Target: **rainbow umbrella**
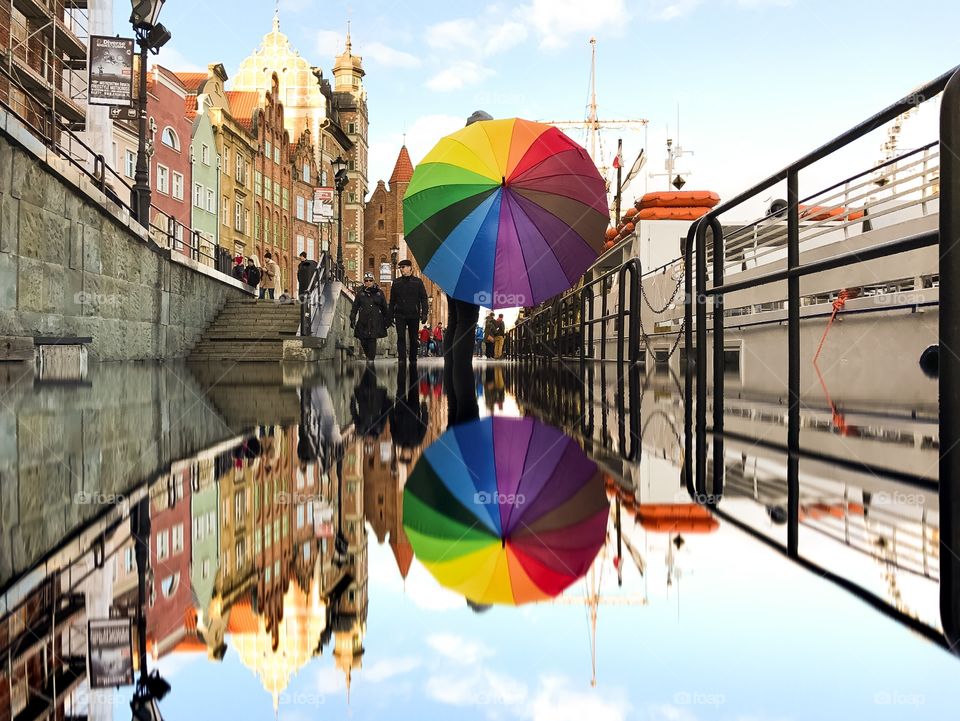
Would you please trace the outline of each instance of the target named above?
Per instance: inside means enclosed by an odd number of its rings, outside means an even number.
[[[609,220],[605,183],[585,150],[555,127],[519,119],[479,121],[441,139],[415,170],[403,199],[405,239],[424,273],[452,297],[493,308],[535,305],[573,286],[599,254]]]
[[[417,558],[441,584],[478,604],[520,604],[554,597],[586,573],[605,540],[609,508],[602,478],[595,463],[587,458],[578,444],[557,429],[530,418],[489,417],[453,427],[426,449],[406,483],[403,500],[403,525]]]

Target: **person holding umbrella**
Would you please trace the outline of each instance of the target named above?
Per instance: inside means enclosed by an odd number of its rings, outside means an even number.
[[[428,299],[425,287],[421,279],[413,274],[413,263],[408,259],[402,259],[398,265],[401,276],[395,279],[390,288],[389,312],[395,323],[397,332],[397,354],[400,363],[407,363],[408,354],[411,365],[417,363],[418,335],[419,323],[426,323],[429,307]]]
[[[377,340],[387,336],[387,328],[390,324],[388,306],[382,290],[375,284],[373,274],[365,273],[363,280],[363,286],[356,294],[350,315],[350,324],[355,336],[360,342],[368,363],[372,363],[375,359],[377,348]]]

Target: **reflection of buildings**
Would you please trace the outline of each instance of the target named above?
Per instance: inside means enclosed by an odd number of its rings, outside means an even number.
[[[168,652],[183,635],[185,619],[192,608],[192,596],[190,584],[191,536],[191,515],[189,497],[197,469],[195,463],[174,463],[168,477],[153,485],[150,490],[151,535],[150,542],[150,566],[152,570],[152,579],[148,586],[147,635],[149,649],[155,659]]]

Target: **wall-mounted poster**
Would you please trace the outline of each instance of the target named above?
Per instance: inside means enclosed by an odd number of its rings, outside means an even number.
[[[91,688],[106,688],[133,684],[133,665],[131,619],[127,618],[90,620],[88,624],[88,674]]]
[[[321,223],[331,221],[334,217],[334,210],[333,206],[334,196],[334,189],[331,187],[316,187],[314,191],[313,216],[312,223]]]
[[[111,105],[130,106],[132,102],[134,43],[133,39],[103,36],[90,36],[90,54],[88,66],[88,104],[93,105]]]

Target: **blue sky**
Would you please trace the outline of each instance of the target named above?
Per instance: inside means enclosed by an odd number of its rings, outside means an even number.
[[[526,0],[519,2],[447,2],[407,0],[280,0],[282,28],[302,54],[328,71],[350,17],[355,51],[364,56],[371,122],[371,185],[389,173],[405,132],[415,163],[439,136],[459,126],[479,106],[499,117],[516,115],[540,120],[581,119],[586,109],[591,34],[598,39],[598,96],[601,118],[648,118],[648,171],[661,171],[667,128],[674,136],[679,103],[683,146],[696,152],[682,163],[692,174],[688,188],[710,188],[727,197],[864,118],[957,63],[955,32],[960,22],[960,6],[947,0],[922,0],[906,3],[883,0]],[[205,67],[208,62],[221,61],[232,74],[270,28],[273,0],[169,1],[161,17],[175,38],[160,60],[178,69]],[[874,164],[882,138],[866,141],[855,162]],[[628,155],[643,146],[643,133],[622,133]],[[127,3],[114,3],[118,32],[127,34]],[[650,179],[648,189],[663,189],[664,179]],[[618,132],[607,135],[606,148],[614,146]],[[219,30],[229,16],[228,32]],[[643,193],[642,181],[631,190]]]

